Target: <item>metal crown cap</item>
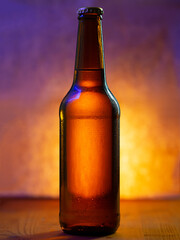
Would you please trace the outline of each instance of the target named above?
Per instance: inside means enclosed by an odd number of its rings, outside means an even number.
[[[84,8],[79,8],[77,12],[78,14],[79,15],[91,13],[96,13],[98,15],[103,15],[104,12],[102,8],[98,7],[82,7]]]

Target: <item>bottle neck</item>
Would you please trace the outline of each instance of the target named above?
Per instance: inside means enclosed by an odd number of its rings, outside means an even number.
[[[104,85],[105,81],[104,64],[104,50],[103,46],[102,27],[101,20],[100,16],[94,15],[87,15],[79,18],[78,35],[76,52],[75,71],[74,78],[74,82],[82,86],[88,87]]]

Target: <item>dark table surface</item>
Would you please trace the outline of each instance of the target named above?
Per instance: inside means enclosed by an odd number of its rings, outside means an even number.
[[[89,239],[115,239],[128,240],[132,239],[159,240],[180,240],[180,200],[127,200],[121,200],[121,225],[115,234],[103,237],[85,237],[73,236],[65,234],[60,230],[58,217],[59,207],[58,200],[42,199],[24,199],[0,198],[0,239],[9,239],[13,240],[22,239],[51,239],[55,240],[62,239],[72,240]]]

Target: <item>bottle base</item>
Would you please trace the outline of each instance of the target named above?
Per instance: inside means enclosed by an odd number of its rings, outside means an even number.
[[[105,226],[84,226],[76,225],[78,226],[66,227],[61,226],[62,231],[65,233],[72,235],[91,236],[104,236],[112,234],[116,232],[117,228],[113,228]]]

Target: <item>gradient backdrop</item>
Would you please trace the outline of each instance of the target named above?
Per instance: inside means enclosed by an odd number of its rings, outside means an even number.
[[[180,1],[172,0],[119,0],[105,1],[86,0],[0,0],[0,7],[0,196],[35,196],[58,197],[59,175],[58,145],[59,123],[58,108],[63,97],[69,89],[72,84],[78,23],[76,12],[79,7],[86,6],[101,6],[105,10],[103,23],[106,69],[108,85],[120,103],[122,112],[121,119],[121,198],[132,198],[180,196]]]

